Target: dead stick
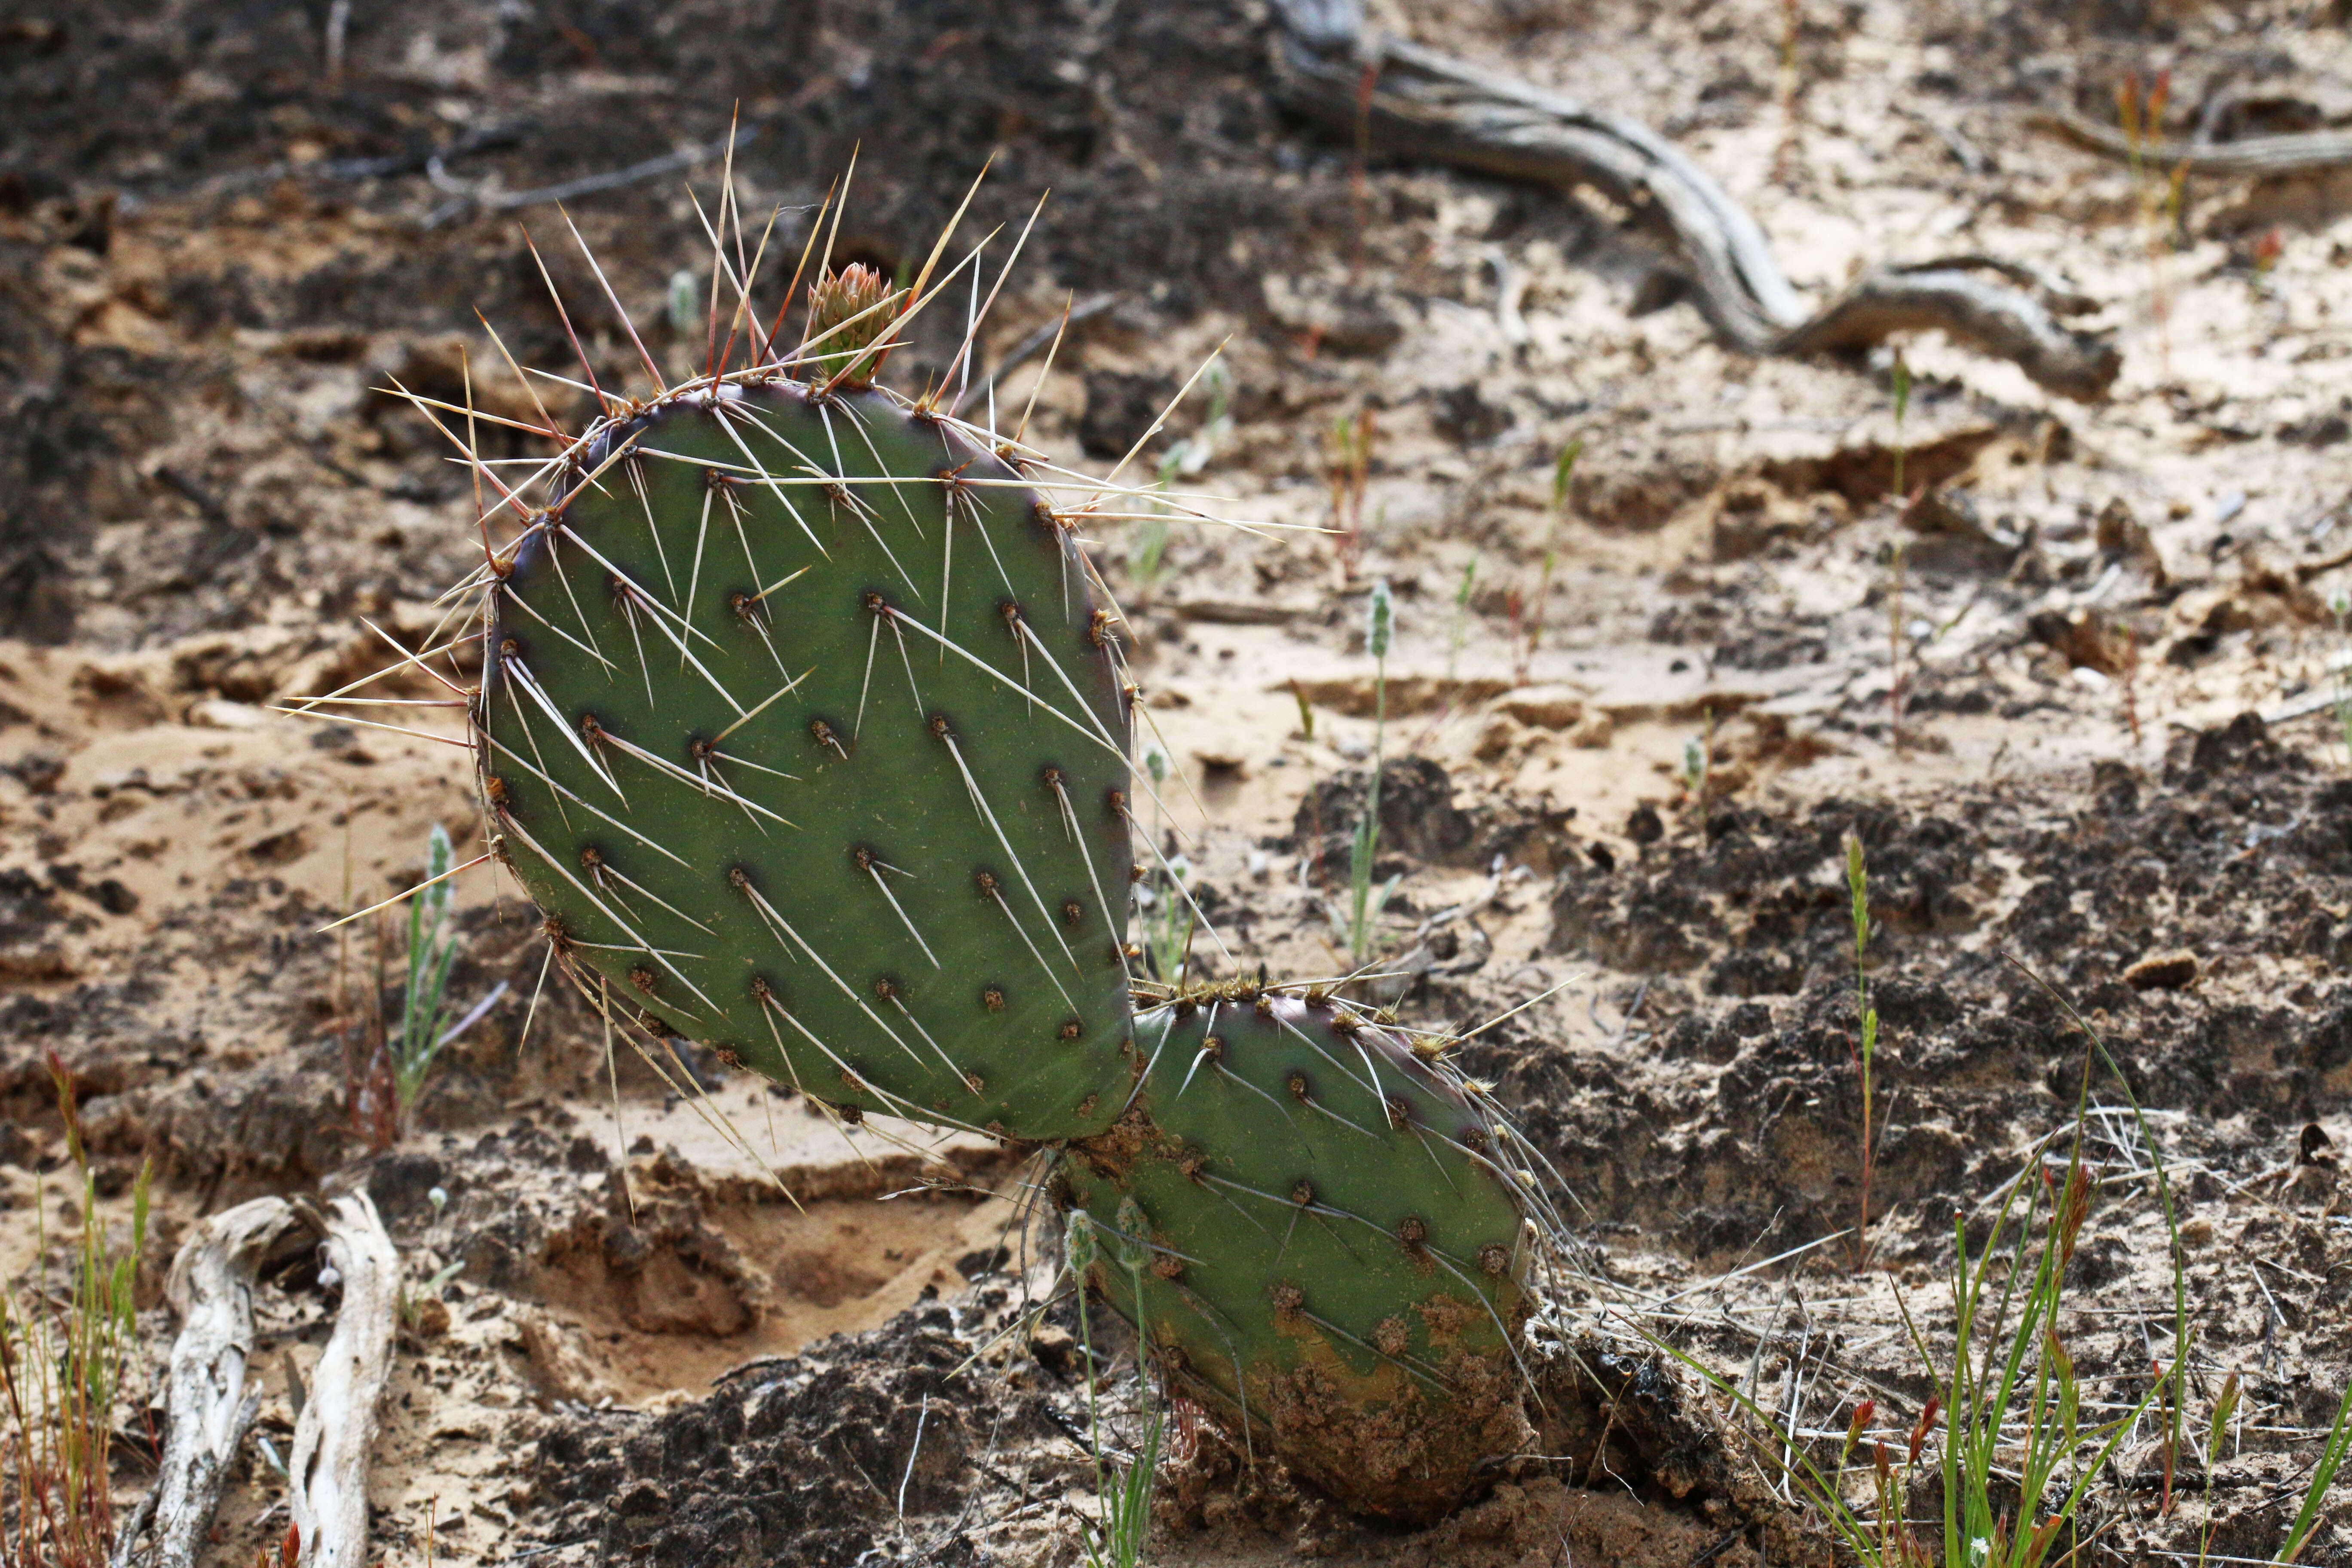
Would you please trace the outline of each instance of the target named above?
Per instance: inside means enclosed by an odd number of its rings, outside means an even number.
[[[1631,210],[1675,247],[1696,304],[1721,334],[1746,353],[1794,356],[1864,348],[1896,331],[1935,329],[2018,365],[2036,382],[2064,395],[2095,400],[2110,386],[2121,364],[2113,343],[2060,327],[2042,300],[2014,286],[2015,268],[1986,268],[1980,258],[1958,258],[1906,268],[1876,267],[1819,310],[1809,311],[1789,284],[1755,218],[1667,139],[1638,121],[1363,27],[1358,0],[1275,0],[1286,26],[1275,52],[1281,93],[1290,106],[1339,132],[1366,137],[1384,150],[1560,188],[1591,187]],[[2009,274],[2006,282],[1973,275],[1986,269]]]
[[[300,1533],[301,1568],[362,1568],[368,1559],[367,1464],[378,1425],[378,1406],[390,1376],[398,1280],[398,1257],[373,1204],[362,1191],[334,1199],[325,1209],[326,1262],[339,1276],[343,1294],[333,1330],[312,1372],[308,1395],[297,1422],[289,1463],[291,1516]]]
[[[2225,142],[2184,142],[2168,140],[2134,140],[2120,130],[2067,111],[2045,109],[2025,114],[2025,124],[2116,162],[2135,162],[2168,174],[2177,168],[2199,175],[2273,175],[2314,172],[2352,165],[2352,135],[2339,130],[2256,136]]]
[[[113,1568],[129,1568],[144,1526],[153,1527],[147,1568],[193,1568],[205,1542],[228,1473],[257,1409],[260,1390],[246,1388],[255,1334],[252,1298],[255,1276],[266,1253],[295,1218],[285,1200],[265,1196],[205,1219],[178,1251],[171,1269],[165,1293],[182,1321],[165,1374],[166,1429],[159,1475],[139,1511],[140,1527],[125,1532],[112,1553]]]

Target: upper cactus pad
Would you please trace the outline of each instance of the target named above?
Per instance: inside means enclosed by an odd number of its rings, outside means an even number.
[[[478,716],[485,788],[504,853],[574,958],[600,973],[614,999],[825,1101],[1045,1139],[1098,1131],[1122,1110],[1136,1076],[1123,947],[1129,873],[1128,700],[1068,532],[1013,469],[948,425],[878,391],[823,393],[781,379],[688,391],[610,423],[583,451],[498,590]]]

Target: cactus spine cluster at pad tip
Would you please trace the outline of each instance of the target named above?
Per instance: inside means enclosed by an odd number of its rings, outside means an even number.
[[[583,433],[540,428],[562,451],[514,489],[476,467],[520,530],[452,595],[479,608],[484,673],[468,708],[489,846],[542,908],[553,956],[615,1026],[698,1041],[848,1120],[885,1113],[1048,1149],[1052,1194],[1149,1265],[1121,1269],[1094,1251],[1088,1286],[1139,1329],[1161,1377],[1212,1409],[1248,1452],[1276,1457],[1355,1508],[1406,1521],[1435,1518],[1472,1490],[1490,1461],[1527,1447],[1518,1351],[1534,1252],[1553,1225],[1514,1133],[1423,1038],[1317,990],[1236,984],[1171,994],[1132,978],[1129,925],[1141,852],[1129,759],[1135,709],[1110,600],[1074,533],[1089,500],[1112,493],[988,427],[873,384],[907,321],[941,297],[925,274],[902,292],[864,268],[814,266],[799,346],[764,339],[726,248],[715,271],[739,301],[731,324],[714,312],[708,373],[658,391],[639,401],[596,390],[600,414]],[[417,400],[453,436],[468,411]]]

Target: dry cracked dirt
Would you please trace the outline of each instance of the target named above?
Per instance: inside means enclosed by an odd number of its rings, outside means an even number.
[[[740,108],[735,201],[797,250],[814,205],[856,154],[837,256],[915,266],[983,162],[995,160],[966,223],[1021,223],[1052,190],[981,341],[982,364],[1091,303],[1041,380],[1036,358],[992,389],[1063,459],[1106,469],[1213,351],[1220,366],[1141,451],[1226,496],[1230,515],[1286,527],[1104,524],[1098,554],[1176,786],[1157,831],[1185,858],[1230,956],[1196,941],[1194,973],[1349,968],[1336,913],[1377,741],[1388,759],[1378,877],[1395,879],[1368,984],[1412,1022],[1474,1026],[1467,1058],[1558,1167],[1578,1226],[1561,1309],[1591,1337],[1612,1425],[1585,1461],[1511,1462],[1485,1500],[1432,1532],[1397,1535],[1347,1519],[1179,1412],[1148,1561],[1675,1565],[1828,1559],[1753,1430],[1642,1338],[1668,1338],[1831,1447],[1860,1398],[1898,1440],[1932,1387],[1957,1233],[1981,1240],[2000,1194],[2073,1121],[2093,1032],[2111,1048],[2171,1176],[2193,1336],[2186,1381],[2192,1432],[2167,1482],[2160,1422],[2142,1423],[2098,1476],[2084,1562],[2270,1561],[2298,1503],[2352,1361],[2352,190],[2341,175],[2188,178],[2134,169],[2036,135],[2023,113],[2062,104],[2111,123],[2126,83],[2165,81],[2171,133],[2222,139],[2352,122],[2352,52],[2340,5],[2189,0],[1442,0],[1375,18],[1431,46],[1639,118],[1666,133],[1748,205],[1802,294],[1819,298],[1865,263],[1959,252],[2026,262],[2066,279],[2124,368],[2107,398],[2069,402],[2005,363],[1924,336],[1892,355],[1759,360],[1724,346],[1685,298],[1672,256],[1594,196],[1362,159],[1286,116],[1254,0],[118,0],[0,4],[0,1277],[37,1291],[78,1215],[49,1063],[71,1070],[104,1216],[121,1231],[136,1171],[157,1171],[142,1279],[145,1367],[121,1415],[118,1489],[153,1471],[144,1399],[172,1332],[165,1267],[198,1217],[254,1195],[364,1186],[398,1244],[409,1299],[370,1485],[376,1552],[386,1563],[1071,1564],[1093,1515],[1079,1325],[1024,1315],[1053,1277],[1053,1237],[1019,1218],[1031,1172],[988,1145],[875,1124],[844,1136],[797,1099],[694,1057],[681,1063],[800,1197],[797,1208],[650,1069],[606,1049],[592,1015],[550,986],[522,1039],[545,952],[530,909],[486,868],[460,879],[454,997],[506,991],[442,1057],[412,1124],[389,1148],[352,1116],[349,1065],[400,954],[394,926],[320,934],[424,874],[425,835],[479,839],[456,728],[420,708],[415,735],[276,711],[417,647],[477,548],[471,489],[424,420],[378,389],[529,413],[477,317],[528,363],[573,363],[519,224],[580,316],[587,356],[608,385],[636,356],[551,205],[503,199],[709,145]],[[2093,1075],[2089,1150],[2101,1175],[2061,1321],[2096,1414],[2128,1410],[2177,1353],[2170,1253],[2147,1148],[2120,1086]],[[669,303],[708,258],[706,161],[567,205],[673,374],[699,360]],[[281,1454],[331,1310],[314,1254],[276,1263],[260,1290],[258,1434]],[[1870,870],[1870,984],[1880,1016],[1866,1268],[1856,1268],[1862,1111],[1847,835]],[[206,1561],[242,1567],[284,1527],[283,1482],[247,1445]],[[2352,1497],[2340,1480],[2304,1562],[2352,1563]],[[893,378],[919,386],[952,355],[962,321],[919,335]],[[1132,1431],[1132,1358],[1097,1340],[1115,1431]],[[1398,643],[1368,656],[1370,584],[1396,595]],[[2200,1424],[2234,1372],[2245,1396],[2210,1452]]]

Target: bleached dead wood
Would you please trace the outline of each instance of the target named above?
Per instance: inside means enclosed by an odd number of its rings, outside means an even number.
[[[2136,163],[2157,175],[2168,177],[2177,168],[2198,175],[2252,176],[2303,174],[2352,166],[2352,133],[2336,130],[2262,135],[2216,142],[2142,140],[2137,142],[2120,130],[2062,110],[2038,110],[2025,116],[2026,124],[2117,163]]]
[[[165,1438],[157,1480],[113,1551],[116,1568],[139,1563],[142,1536],[149,1542],[145,1568],[192,1568],[204,1544],[226,1478],[259,1405],[259,1389],[247,1387],[255,1336],[252,1295],[257,1268],[276,1239],[295,1221],[292,1208],[282,1199],[265,1196],[206,1218],[178,1250],[165,1290],[182,1322],[165,1373]]]
[[[2105,395],[2121,364],[2111,342],[2062,327],[2043,300],[2006,280],[2021,274],[1977,257],[1868,269],[1822,308],[1810,311],[1787,281],[1759,226],[1719,184],[1657,132],[1638,121],[1363,27],[1357,0],[1274,0],[1285,26],[1274,50],[1283,99],[1297,110],[1381,150],[1563,188],[1590,186],[1636,213],[1674,247],[1686,272],[1695,301],[1721,334],[1748,353],[1796,356],[1869,346],[1899,331],[1932,329],[2019,366],[2038,384],[2064,395],[2089,400]]]
[[[372,1202],[363,1192],[335,1198],[324,1209],[325,1267],[335,1270],[342,1293],[335,1326],[313,1370],[294,1436],[289,1461],[291,1516],[300,1533],[301,1568],[362,1568],[366,1560],[368,1530],[367,1476],[369,1457],[378,1426],[378,1409],[391,1370],[398,1280],[398,1256]]]

